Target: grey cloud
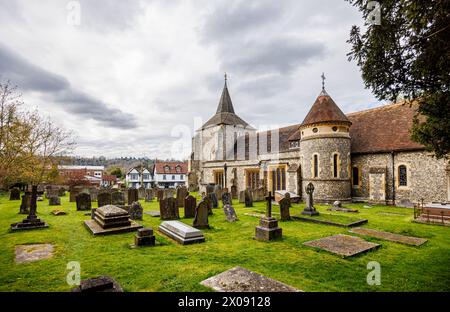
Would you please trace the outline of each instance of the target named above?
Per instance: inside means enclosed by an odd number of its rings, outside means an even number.
[[[237,91],[245,94],[250,94],[256,98],[263,98],[270,97],[280,92],[285,89],[289,88],[292,82],[284,76],[280,75],[270,75],[256,78],[251,80],[242,82],[238,87]]]
[[[108,127],[125,129],[134,128],[135,126],[134,116],[124,113],[117,109],[110,108],[100,100],[72,87],[66,78],[50,72],[31,63],[0,43],[0,78],[10,80],[19,86],[22,90],[35,91],[44,94],[49,101],[55,102],[63,106],[69,112],[85,117],[93,119]]]

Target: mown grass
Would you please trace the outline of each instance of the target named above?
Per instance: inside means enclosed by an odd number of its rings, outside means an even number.
[[[304,242],[339,233],[354,235],[344,228],[298,221],[278,222],[283,229],[283,240],[274,242],[257,242],[253,238],[258,218],[243,215],[245,212],[264,211],[265,202],[254,203],[254,208],[246,208],[241,204],[233,202],[240,221],[233,223],[226,222],[222,209],[216,209],[209,221],[212,228],[205,231],[206,243],[183,246],[160,234],[156,230],[162,220],[144,214],[142,225],[155,228],[157,243],[156,247],[130,249],[134,233],[94,237],[84,228],[83,221],[90,218],[75,210],[75,203],[68,203],[68,196],[62,198],[63,207],[49,207],[47,201],[38,203],[38,215],[50,225],[47,229],[10,233],[10,224],[21,220],[24,216],[18,214],[20,201],[13,201],[4,195],[0,197],[0,291],[68,291],[71,287],[66,282],[68,261],[80,261],[82,279],[104,274],[112,276],[121,284],[125,291],[210,291],[199,284],[202,280],[238,265],[306,291],[450,291],[450,228],[445,227],[411,223],[413,213],[411,209],[382,206],[375,206],[368,209],[362,204],[346,205],[350,208],[359,209],[360,213],[352,214],[334,211],[331,215],[370,220],[364,227],[427,238],[428,242],[419,248],[365,237],[367,240],[383,244],[378,250],[352,258],[344,259],[327,252],[304,246]],[[14,249],[17,244],[50,243],[55,245],[55,254],[53,258],[25,264],[14,264]],[[371,261],[378,261],[381,265],[381,286],[369,286],[366,281],[367,265]],[[158,202],[142,203],[145,211],[159,209]],[[290,214],[301,214],[304,204],[294,204]],[[61,208],[69,213],[65,216],[53,216],[50,211]],[[324,206],[317,206],[320,212],[330,214]],[[180,219],[191,226],[193,219]],[[279,212],[278,207],[274,206],[275,217]],[[399,215],[384,215],[385,211]]]

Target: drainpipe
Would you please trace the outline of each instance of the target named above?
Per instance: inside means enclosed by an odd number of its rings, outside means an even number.
[[[393,205],[395,205],[396,196],[395,185],[395,161],[394,163],[395,155],[393,150],[391,153],[392,175],[392,195]]]

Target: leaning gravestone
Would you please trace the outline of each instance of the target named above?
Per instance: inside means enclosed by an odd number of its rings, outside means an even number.
[[[208,203],[202,200],[199,203],[195,210],[195,218],[193,223],[193,227],[201,229],[204,228],[209,228],[208,217],[209,212],[208,209]]]
[[[279,202],[280,209],[281,221],[287,221],[291,220],[289,209],[290,207],[290,199],[289,199],[285,197]]]
[[[20,189],[16,187],[15,187],[11,189],[10,194],[10,200],[18,200],[22,199],[20,197]]]
[[[136,202],[132,203],[130,209],[129,208],[130,219],[135,220],[142,220],[143,210],[142,206],[141,205],[137,200]]]
[[[121,206],[125,205],[125,196],[123,192],[117,191],[118,192],[113,192],[111,195],[111,204],[117,206]]]
[[[76,206],[78,211],[89,210],[91,209],[91,198],[90,194],[86,193],[81,193],[76,196]]]
[[[29,213],[31,198],[31,193],[26,191],[24,195],[22,195],[22,199],[20,207],[20,214],[27,214]]]
[[[225,192],[224,194],[223,192],[221,199],[222,197],[222,203],[223,207],[226,205],[232,205],[231,194],[227,192]]]
[[[160,203],[160,218],[163,220],[170,220],[179,219],[179,210],[176,203],[176,199],[175,199],[171,197],[170,198],[166,198],[161,200]]]
[[[130,205],[134,202],[138,201],[139,199],[138,193],[138,189],[133,188],[129,188],[131,189],[128,189],[128,205]]]
[[[253,207],[253,200],[251,191],[247,189],[245,192],[245,207]]]
[[[229,204],[224,204],[223,209],[226,217],[226,221],[230,222],[234,222],[238,220],[236,213],[233,207]]]
[[[187,195],[188,195],[187,188],[183,186],[177,189],[176,200],[177,198],[177,206],[180,207],[184,207],[184,201]]]
[[[61,205],[61,201],[60,197],[56,196],[58,195],[53,195],[48,198],[49,204],[49,206],[57,206]]]
[[[112,203],[112,195],[108,192],[98,193],[98,207],[106,206],[107,205],[111,205]]]
[[[184,217],[187,218],[191,218],[195,217],[196,199],[194,196],[190,195],[185,198],[184,207]]]

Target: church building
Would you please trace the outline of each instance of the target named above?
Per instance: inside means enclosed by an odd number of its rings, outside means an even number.
[[[337,200],[345,202],[358,201],[405,206],[410,206],[417,201],[434,202],[450,201],[450,164],[443,159],[437,160],[419,144],[409,138],[415,112],[414,104],[396,103],[353,113],[344,114],[325,89],[324,84],[320,93],[313,103],[308,113],[301,123],[267,131],[258,131],[238,116],[235,112],[226,80],[216,113],[196,132],[192,144],[192,151],[189,167],[189,187],[193,189],[198,188],[200,192],[205,191],[207,185],[213,183],[237,192],[247,189],[263,188],[268,191],[290,191],[305,199],[305,186],[311,182],[315,188],[314,197],[316,201],[330,203]]]

